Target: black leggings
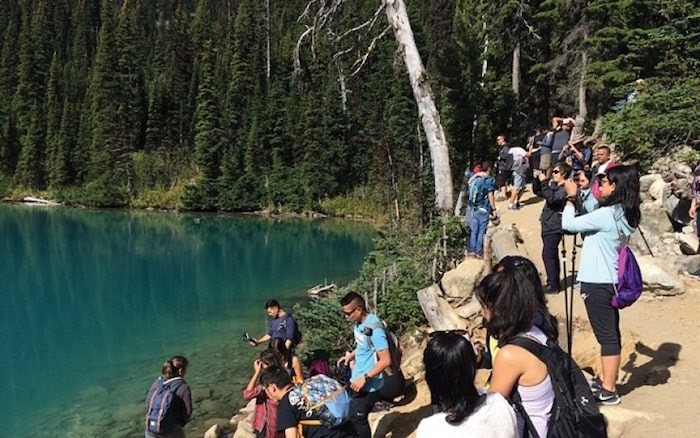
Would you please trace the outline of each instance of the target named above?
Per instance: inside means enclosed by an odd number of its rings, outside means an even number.
[[[588,283],[582,282],[581,287],[581,294],[585,305],[589,320],[596,338],[601,347],[601,356],[610,356],[619,355],[621,351],[621,338],[619,324],[619,310],[612,307],[611,300],[614,293],[614,288],[612,284],[608,284]]]

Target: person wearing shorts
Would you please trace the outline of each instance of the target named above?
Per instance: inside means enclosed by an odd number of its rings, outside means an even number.
[[[511,173],[513,184],[511,191],[508,208],[512,210],[516,210],[520,208],[520,204],[519,200],[522,195],[526,180],[526,176],[529,168],[529,163],[526,150],[519,146],[511,146],[509,152],[512,156],[513,167]]]

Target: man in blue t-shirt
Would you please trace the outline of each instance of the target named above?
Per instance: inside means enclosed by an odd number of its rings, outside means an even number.
[[[258,339],[250,339],[250,344],[254,346],[264,343],[273,338],[280,338],[284,339],[286,348],[291,351],[296,347],[296,343],[299,338],[297,324],[294,318],[283,310],[275,299],[271,299],[266,302],[265,307],[267,314],[272,320],[269,326],[267,333]]]
[[[391,357],[386,333],[383,325],[375,314],[367,312],[365,301],[357,292],[350,292],[341,299],[342,310],[347,320],[354,324],[354,336],[356,347],[354,351],[346,353],[343,357],[338,360],[337,365],[348,364],[354,359],[356,363],[352,369],[350,385],[351,392],[353,396],[351,407],[351,421],[359,438],[372,438],[367,416],[377,399],[379,390],[383,385],[383,371],[391,365]],[[371,337],[371,345],[369,341]]]
[[[483,258],[483,244],[490,216],[495,216],[495,204],[494,193],[496,189],[496,184],[493,177],[491,177],[492,165],[491,161],[484,161],[481,165],[481,172],[476,173],[470,177],[467,191],[468,195],[467,206],[467,210],[465,221],[469,227],[470,232],[467,244],[467,249],[469,257]]]

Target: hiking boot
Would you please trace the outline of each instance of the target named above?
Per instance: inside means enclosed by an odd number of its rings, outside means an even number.
[[[620,404],[621,401],[617,391],[611,391],[613,392],[607,390],[601,386],[599,390],[595,396],[599,403],[603,405],[615,405]]]

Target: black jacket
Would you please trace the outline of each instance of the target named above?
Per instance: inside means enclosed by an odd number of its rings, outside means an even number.
[[[566,204],[567,195],[564,186],[556,186],[551,180],[542,184],[540,190],[537,194],[545,200],[545,205],[543,208],[540,218],[542,229],[542,235],[561,233],[561,218],[562,212]]]

